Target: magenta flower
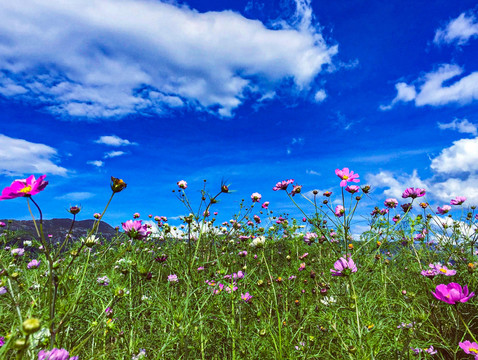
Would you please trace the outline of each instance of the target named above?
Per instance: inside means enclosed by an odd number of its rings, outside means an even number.
[[[475,342],[473,342],[473,343],[468,340],[464,341],[466,342],[460,342],[459,345],[463,350],[466,354],[471,354],[475,356],[475,360],[476,359],[478,358],[478,344]]]
[[[444,207],[437,207],[437,212],[441,215],[443,215],[447,213],[451,210],[451,206],[447,205],[442,206]]]
[[[298,269],[298,271],[302,271],[305,270],[306,266],[306,265],[305,263],[301,263]]]
[[[398,201],[396,199],[392,198],[389,198],[385,200],[384,205],[388,208],[396,208],[398,204]]]
[[[288,185],[293,183],[294,181],[294,179],[290,179],[279,182],[273,188],[274,191],[283,190],[287,190]]]
[[[357,272],[357,268],[355,263],[354,262],[350,256],[347,260],[345,257],[340,257],[339,260],[334,263],[334,269],[330,269],[332,276],[346,276],[350,274],[352,272]]]
[[[426,277],[433,278],[439,274],[436,269],[433,268],[433,269],[422,270],[420,274]]]
[[[301,193],[302,185],[293,185],[293,191],[292,189],[291,194],[293,197],[296,193],[297,194]]]
[[[342,170],[338,169],[335,170],[336,175],[340,178],[341,178],[340,186],[342,187],[346,187],[348,182],[353,182],[357,183],[360,182],[358,174],[354,174],[354,172],[349,170],[348,168],[343,168]]]
[[[247,292],[244,294],[241,293],[241,299],[245,301],[247,303],[251,302],[249,301],[254,297],[252,296]]]
[[[346,187],[345,190],[350,193],[353,194],[359,191],[360,189],[360,187],[356,185],[350,185]]]
[[[44,189],[48,185],[48,181],[43,181],[46,175],[42,175],[37,180],[33,174],[26,179],[17,180],[13,181],[9,187],[5,187],[2,192],[0,199],[1,200],[11,199],[19,197],[29,197],[38,193]]]
[[[252,194],[251,197],[252,201],[255,202],[260,202],[260,201],[262,197],[262,195],[256,192]]]
[[[412,187],[413,188],[407,188],[402,195],[402,198],[410,198],[414,199],[418,197],[422,197],[424,196],[426,192],[425,189],[416,188],[416,189]]]
[[[53,348],[53,349],[49,351],[41,350],[38,354],[38,360],[78,360],[78,356],[75,356],[69,357],[69,353],[66,349],[61,349]]]
[[[152,231],[148,231],[148,229],[147,225],[142,225],[142,221],[140,220],[129,220],[124,223],[122,223],[122,225],[123,229],[128,236],[132,239],[138,239],[140,240],[147,237],[151,232]]]
[[[140,217],[140,214],[138,213],[134,213],[133,216],[134,219],[136,219]]]
[[[463,204],[466,200],[468,198],[461,196],[457,196],[456,198],[451,200],[450,203],[452,205],[459,205]]]
[[[476,294],[473,291],[470,295],[468,289],[466,285],[462,288],[461,284],[455,283],[451,283],[447,285],[441,284],[437,286],[435,292],[431,292],[437,299],[450,304],[455,304],[459,302],[465,303],[472,297]]]
[[[262,204],[262,208],[267,209],[269,205],[269,203],[271,202],[267,201]]]
[[[337,205],[334,212],[337,217],[340,217],[344,215],[345,211],[344,207],[341,205]]]

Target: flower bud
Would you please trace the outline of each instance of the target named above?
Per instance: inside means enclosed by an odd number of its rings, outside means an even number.
[[[127,184],[121,179],[116,178],[112,176],[111,177],[111,188],[114,194],[120,192],[127,187]]]
[[[78,206],[73,206],[68,209],[68,212],[74,215],[78,214],[81,210],[82,209]]]
[[[22,325],[23,330],[26,334],[30,335],[38,331],[41,327],[40,322],[38,319],[34,318],[30,318],[30,319],[25,320]]]

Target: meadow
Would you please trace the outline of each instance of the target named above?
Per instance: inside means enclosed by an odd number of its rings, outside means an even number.
[[[269,206],[259,193],[249,194],[229,221],[218,223],[215,208],[218,201],[227,201],[228,184],[219,184],[213,192],[205,184],[200,199],[189,199],[186,180],[173,184],[178,198],[186,207],[181,225],[171,226],[165,216],[135,214],[124,222],[113,239],[106,241],[96,230],[114,197],[127,190],[126,182],[111,177],[111,197],[102,213],[95,214],[96,224],[80,239],[52,243],[43,232],[41,207],[35,200],[35,194],[48,189],[44,176],[17,180],[3,190],[0,200],[25,198],[28,206],[16,199],[35,219],[37,233],[28,240],[20,240],[8,223],[1,224],[0,275],[0,359],[67,360],[110,359],[346,359],[478,359],[478,302],[474,292],[478,289],[477,209],[462,196],[451,199],[449,204],[433,208],[426,201],[426,189],[404,188],[402,198],[376,199],[377,205],[367,217],[367,229],[359,234],[354,232],[354,223],[364,198],[373,199],[373,188],[357,185],[360,176],[346,168],[336,170],[337,188],[330,192],[304,189],[291,179],[278,182],[273,189],[288,197],[302,215],[296,219]],[[73,230],[80,207],[70,207]],[[154,230],[146,221],[155,221]]]

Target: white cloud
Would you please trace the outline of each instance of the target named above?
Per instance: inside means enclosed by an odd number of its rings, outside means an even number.
[[[102,167],[104,164],[104,162],[99,160],[95,160],[93,161],[87,161],[87,164],[92,165],[98,167]]]
[[[115,135],[110,135],[108,136],[101,136],[97,141],[96,139],[95,143],[107,145],[112,146],[122,146],[133,145],[137,145],[137,143],[131,142],[129,140],[123,139]]]
[[[121,156],[125,154],[125,152],[121,151],[112,151],[105,153],[104,157],[105,159],[107,158],[111,158]]]
[[[396,91],[397,89],[397,94],[390,105],[381,105],[380,108],[382,110],[390,110],[396,103],[400,101],[407,102],[414,100],[416,96],[416,91],[414,86],[412,85],[407,85],[406,83],[400,82],[395,85]]]
[[[478,99],[478,72],[473,72],[456,80],[455,82],[447,86],[443,86],[444,82],[455,78],[463,73],[463,69],[456,65],[444,64],[436,71],[428,73],[422,78],[416,81],[422,84],[417,94],[414,86],[401,83],[396,83],[397,95],[389,105],[380,105],[381,110],[389,110],[399,101],[408,102],[414,100],[416,106],[420,107],[425,105],[440,106],[451,103],[466,104]]]
[[[432,160],[431,165],[432,170],[441,173],[453,174],[457,173],[478,171],[478,137],[471,139],[461,139],[457,141],[454,141],[451,147],[443,149],[439,156],[438,156]]]
[[[272,30],[259,21],[248,19],[232,11],[200,13],[187,7],[159,1],[135,0],[48,0],[25,0],[21,2],[7,1],[0,2],[0,36],[3,40],[0,49],[0,93],[6,96],[45,104],[47,110],[58,115],[94,118],[120,117],[133,113],[162,113],[171,108],[186,107],[210,112],[222,116],[232,116],[234,110],[252,93],[261,96],[270,93],[286,81],[291,81],[296,86],[291,92],[310,91],[314,80],[337,52],[338,47],[327,45],[313,19],[310,1],[296,0],[297,10],[293,18],[275,24]]]
[[[321,175],[320,173],[314,170],[310,169],[311,170],[307,169],[306,172],[306,174],[311,175]]]
[[[461,133],[466,133],[471,134],[476,136],[478,134],[476,125],[472,123],[471,123],[466,119],[460,120],[455,118],[452,122],[448,123],[438,123],[438,127],[443,130],[444,129],[448,129],[455,130]]]
[[[448,44],[455,43],[458,45],[463,45],[467,43],[469,39],[478,36],[478,23],[474,15],[472,14],[467,15],[466,13],[462,13],[456,18],[450,21],[444,29],[438,29],[435,34],[434,41],[435,44],[441,44],[443,43]]]
[[[68,173],[66,169],[55,164],[54,161],[57,156],[57,150],[49,146],[42,144],[29,142],[22,139],[10,138],[0,133],[0,174],[10,175],[37,174],[49,174],[65,176]]]
[[[377,174],[369,174],[366,176],[367,180],[367,184],[371,185],[373,189],[374,188],[386,188],[382,194],[386,197],[402,198],[401,197],[405,189],[409,187],[422,188],[426,188],[426,183],[420,179],[416,170],[414,170],[412,174],[413,175],[405,174],[399,176],[395,176],[392,172],[386,171],[382,171]]]
[[[55,198],[56,199],[62,200],[77,201],[88,199],[94,197],[95,195],[94,193],[86,192],[71,192]]]
[[[316,92],[314,98],[315,102],[319,103],[324,101],[326,99],[327,95],[325,91],[326,90],[321,89],[320,90]]]
[[[437,175],[446,175],[445,179],[440,179],[443,177],[433,177],[426,179],[421,179],[415,169],[411,175],[406,174],[398,175],[387,171],[383,171],[377,174],[367,174],[367,182],[375,188],[384,189],[382,196],[400,198],[404,190],[409,187],[417,187],[426,189],[427,193],[426,196],[428,201],[435,200],[447,203],[457,196],[466,196],[470,205],[478,205],[478,137],[473,139],[463,139],[453,142],[453,145],[442,150],[440,154],[435,158],[431,160],[431,168]]]

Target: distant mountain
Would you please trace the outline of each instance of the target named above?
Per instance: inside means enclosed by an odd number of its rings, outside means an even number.
[[[52,219],[50,220],[43,220],[43,229],[45,236],[51,235],[51,241],[56,242],[63,241],[68,233],[72,223],[72,219]],[[22,240],[29,240],[33,237],[37,239],[37,235],[34,224],[32,220],[0,220],[8,226],[0,228],[0,232],[8,228],[9,230],[18,232],[18,237]],[[76,240],[87,235],[94,225],[95,220],[82,220],[75,222],[71,235],[71,240]],[[105,222],[101,222],[98,229],[97,236],[110,239],[116,235],[117,231],[111,226]],[[39,226],[39,220],[36,221],[38,228]]]

